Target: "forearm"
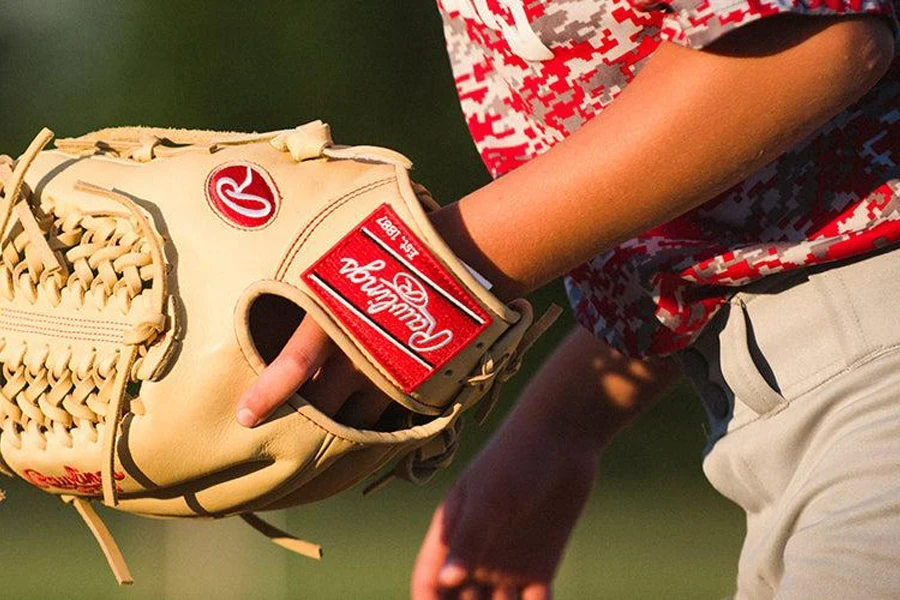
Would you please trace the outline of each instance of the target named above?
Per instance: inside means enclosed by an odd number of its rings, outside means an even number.
[[[450,244],[465,260],[492,280],[501,296],[516,296],[531,291],[603,251],[694,208],[747,177],[798,142],[867,91],[888,67],[893,45],[887,26],[874,17],[840,19],[779,17],[744,27],[705,51],[688,50],[669,44],[662,44],[635,79],[608,109],[543,155],[434,215],[436,225]]]
[[[680,374],[672,360],[656,359],[649,361],[629,358],[619,353],[584,329],[577,326],[550,357],[526,387],[511,417],[504,426],[507,435],[535,437],[551,435],[563,437],[567,444],[577,444],[596,452],[609,443],[618,432],[659,400]]]

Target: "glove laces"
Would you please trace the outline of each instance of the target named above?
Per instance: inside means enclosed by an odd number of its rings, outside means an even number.
[[[100,490],[95,475],[71,469],[66,476],[35,475],[29,479],[37,486],[72,490],[81,495],[61,494],[62,500],[73,505],[94,534],[120,583],[131,583],[131,576],[113,539],[84,497],[102,492],[105,505],[115,506],[118,502],[115,468],[118,430],[127,404],[127,387],[151,376],[142,369],[149,347],[167,327],[165,304],[168,297],[161,241],[147,218],[126,196],[82,182],[75,185],[76,191],[106,197],[115,209],[92,215],[59,206],[52,197],[43,197],[39,207],[24,181],[26,172],[54,135],[44,128],[17,161],[0,156],[0,232],[4,237],[0,261],[0,294],[12,304],[0,308],[0,436],[19,449],[25,436],[41,450],[49,441],[72,448],[75,433],[90,443],[101,443]],[[55,315],[47,306],[70,309],[78,315],[87,307],[104,319]],[[47,337],[45,345],[32,340]]]

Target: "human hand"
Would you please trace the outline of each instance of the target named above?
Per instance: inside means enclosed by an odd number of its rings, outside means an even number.
[[[300,323],[286,345],[239,400],[236,415],[238,422],[245,427],[254,427],[302,387],[301,394],[311,404],[323,413],[346,425],[360,429],[373,428],[391,403],[390,399],[360,372],[313,319],[307,316]]]
[[[668,386],[678,378],[678,370],[672,361],[646,361],[627,358],[578,326],[562,342],[527,386],[515,409],[481,455],[475,460],[437,510],[417,558],[411,583],[413,599],[489,597],[499,600],[521,596],[524,600],[549,599],[552,579],[562,557],[564,548],[592,487],[601,451],[626,425],[660,399]]]
[[[513,415],[484,451],[472,464],[436,511],[417,558],[411,582],[412,597],[416,600],[436,600],[440,598],[478,598],[538,600],[550,598],[552,580],[562,557],[566,543],[587,499],[595,477],[597,460],[596,447],[576,442],[561,433],[527,423]]]

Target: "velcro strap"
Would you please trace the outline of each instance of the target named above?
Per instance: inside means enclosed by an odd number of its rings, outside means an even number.
[[[492,323],[492,317],[438,260],[389,205],[383,203],[302,274],[304,281],[316,296],[407,394],[416,389],[477,338]]]

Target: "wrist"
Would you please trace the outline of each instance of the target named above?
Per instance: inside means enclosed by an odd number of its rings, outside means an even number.
[[[635,419],[658,401],[678,376],[679,371],[673,362],[660,359],[648,361],[626,357],[581,328],[575,328],[549,359],[525,389],[511,418],[547,436],[563,437],[573,443],[598,453]]]
[[[555,470],[572,468],[574,475],[592,480],[599,464],[600,456],[605,444],[599,444],[594,436],[585,434],[565,424],[563,419],[548,418],[528,409],[520,403],[512,412],[494,437],[492,441],[507,447],[540,448],[544,460],[556,465]]]
[[[432,224],[441,237],[460,259],[491,283],[491,292],[505,302],[524,296],[533,289],[529,286],[506,273],[487,252],[485,248],[475,240],[462,215],[460,201],[447,205],[429,215]]]

